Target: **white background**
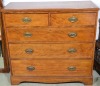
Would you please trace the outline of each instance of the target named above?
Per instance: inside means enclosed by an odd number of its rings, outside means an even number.
[[[8,4],[10,2],[42,2],[49,1],[47,2],[52,1],[90,1],[94,2],[100,9],[100,0],[3,0],[4,6]],[[96,39],[98,38],[98,34],[99,30],[98,32],[99,25],[98,27],[99,23],[97,26],[97,32]],[[99,14],[98,18],[100,18],[100,10],[99,13],[97,14]]]

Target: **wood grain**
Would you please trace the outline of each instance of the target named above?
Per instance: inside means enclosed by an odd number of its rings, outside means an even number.
[[[7,32],[8,42],[21,42],[19,43],[26,42],[74,42],[72,43],[77,42],[93,42],[95,38],[94,32],[95,30],[95,28],[90,27],[84,28],[86,27],[82,28],[84,27],[72,27],[60,28],[56,28],[50,27],[52,28],[44,27],[45,28],[37,27],[22,27],[18,28],[7,28]],[[70,33],[74,33],[73,32],[78,35],[75,36],[77,37],[73,37],[73,38],[69,36]],[[25,33],[29,33],[32,34],[31,37],[27,37],[26,38]]]
[[[48,26],[48,14],[5,14],[5,21],[6,27],[9,26]],[[32,19],[30,20],[32,21],[27,23],[23,22],[23,18],[27,18],[26,17]]]
[[[94,54],[95,42],[95,38],[97,19],[98,12],[99,8],[96,6],[90,1],[81,2],[50,2],[36,3],[22,2],[16,3],[18,2],[11,3],[6,6],[2,9],[4,32],[5,40],[4,38],[6,56],[10,61],[11,79],[11,83],[14,84],[19,84],[19,83],[24,81],[48,83],[52,83],[71,82],[83,82],[83,83],[88,85],[92,85],[93,81],[92,75],[93,65]],[[73,38],[69,38],[68,35],[71,32],[76,32],[77,36]],[[36,67],[34,71],[27,71],[26,67],[28,66],[34,66]],[[66,68],[70,66],[75,66],[77,70],[73,71],[68,71]],[[31,37],[26,38],[25,35],[23,36],[26,32],[31,33],[32,33]],[[29,21],[28,23],[24,23],[22,20],[27,17],[29,19],[24,21]],[[75,19],[71,18],[76,21],[73,23],[68,20],[72,17]],[[69,53],[69,48],[70,49],[72,49],[70,51],[74,51],[74,53]]]
[[[66,26],[77,26],[80,25],[78,26],[85,25],[95,25],[96,17],[95,19],[96,13],[59,13],[57,14],[51,14],[51,26],[61,26],[59,27]],[[69,18],[73,17],[73,16],[78,19],[77,21],[73,23],[68,20]],[[93,22],[93,20],[94,20],[94,21]]]
[[[11,59],[17,59],[15,58],[20,59],[27,59],[32,58],[30,59],[34,58],[32,59],[36,58],[41,59],[46,58],[46,59],[50,58],[48,59],[58,58],[62,59],[65,58],[69,59],[74,58],[72,59],[78,58],[82,58],[80,59],[85,58],[93,58],[93,47],[94,47],[93,43],[73,43],[75,44],[71,43],[66,43],[68,44],[9,44],[9,48],[10,56]],[[68,52],[69,48],[70,50],[71,48],[75,48],[76,50],[76,52],[72,53]],[[31,54],[25,52],[26,49],[32,49],[33,51],[33,53],[29,53]]]
[[[68,76],[66,77],[70,76],[72,77],[73,76],[85,76],[83,77],[87,76],[91,76],[91,70],[90,68],[92,64],[92,61],[90,60],[11,60],[12,70],[11,68],[13,76],[29,76],[27,77],[32,76],[38,76],[36,77],[41,76],[51,76],[49,77],[54,76]],[[76,70],[74,71],[70,71],[69,72],[68,67],[71,67],[72,66],[76,67]],[[35,70],[30,71],[26,69],[28,68],[26,67],[30,67],[29,66],[35,67]]]
[[[19,82],[38,82],[51,84],[50,83],[52,84],[53,83],[57,84],[56,83],[58,84],[59,83],[74,82],[78,82],[81,83],[79,82],[84,83],[85,86],[92,86],[93,82],[93,77],[89,76],[91,77],[23,77],[25,76],[21,77],[15,76],[11,76],[11,83],[14,85],[18,84],[17,85],[21,83]]]

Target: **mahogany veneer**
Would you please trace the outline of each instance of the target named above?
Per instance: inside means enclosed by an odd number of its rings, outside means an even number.
[[[4,29],[3,29],[5,33],[4,34],[6,38],[5,42],[6,44],[8,58],[10,62],[11,78],[11,83],[14,84],[18,84],[25,81],[32,82],[54,83],[69,82],[82,82],[87,85],[92,85],[93,79],[92,71],[93,71],[94,52],[95,42],[95,37],[96,27],[97,21],[98,7],[93,4],[92,2],[88,1],[84,1],[80,2],[40,2],[42,3],[36,2],[16,2],[10,3],[2,9],[3,21]]]

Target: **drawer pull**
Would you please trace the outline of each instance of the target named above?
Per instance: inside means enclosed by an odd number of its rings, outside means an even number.
[[[68,20],[73,23],[78,21],[78,18],[77,18],[73,16],[74,17],[70,17]]]
[[[72,48],[68,49],[69,54],[70,53],[74,53],[78,51],[74,48]]]
[[[24,51],[28,54],[32,54],[33,53],[33,49],[27,49]]]
[[[71,66],[67,68],[69,71],[75,71],[76,69],[76,67],[72,66]]]
[[[27,70],[31,71],[35,70],[35,67],[31,66],[30,66],[26,68],[28,69]]]
[[[25,23],[28,23],[32,21],[31,18],[25,17],[21,20]]]
[[[72,38],[73,38],[77,36],[77,33],[73,32],[71,32],[67,35]]]
[[[23,34],[25,35],[23,36],[28,37],[32,37],[32,33],[28,32],[27,32]]]

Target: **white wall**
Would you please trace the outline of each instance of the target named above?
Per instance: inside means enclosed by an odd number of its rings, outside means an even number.
[[[100,9],[100,0],[2,0],[4,1],[4,5],[6,5],[10,2],[37,2],[50,1],[90,1],[94,2]],[[98,34],[99,30],[98,32],[99,28],[98,30],[99,26],[99,22],[97,26],[97,31],[96,40],[98,36]],[[99,10],[98,17],[99,19],[100,17],[100,12]]]

